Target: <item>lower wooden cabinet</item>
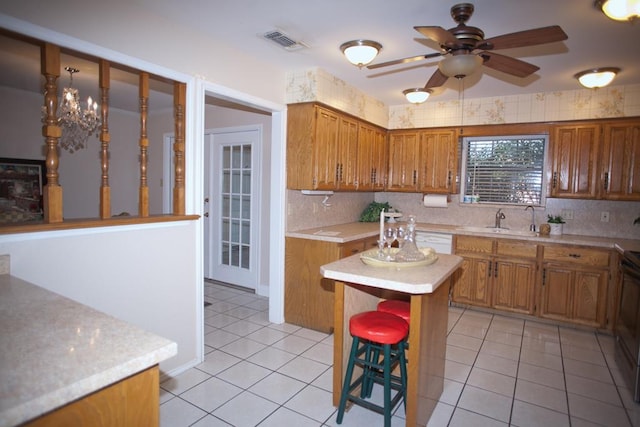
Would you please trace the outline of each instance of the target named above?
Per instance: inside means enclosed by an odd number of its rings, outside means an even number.
[[[334,325],[334,280],[324,279],[320,273],[321,266],[345,257],[353,255],[368,249],[377,247],[377,236],[344,243],[339,243],[299,238],[285,238],[285,322],[327,333],[332,333]]]
[[[534,313],[534,295],[537,265],[536,261],[537,253],[537,245],[533,243],[471,236],[456,236],[455,253],[463,257],[463,264],[455,276],[452,297],[454,302],[529,314]]]
[[[541,303],[539,313],[541,317],[601,328],[606,327],[606,317],[607,299],[610,271],[610,255],[609,251],[591,248],[564,246],[545,247],[541,291]]]
[[[607,322],[608,298],[615,294],[610,291],[611,269],[611,250],[597,248],[555,244],[540,244],[509,239],[458,235],[455,242],[455,253],[463,257],[463,264],[455,274],[451,297],[453,302],[463,304],[537,316],[542,318],[599,328],[611,327]]]

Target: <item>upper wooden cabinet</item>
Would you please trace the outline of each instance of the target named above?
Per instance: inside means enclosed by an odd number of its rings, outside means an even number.
[[[358,190],[367,191],[382,191],[385,189],[387,176],[387,142],[385,130],[368,124],[360,123],[358,129]]]
[[[603,124],[603,140],[600,173],[600,194],[602,198],[613,200],[640,200],[640,119]]]
[[[295,189],[341,190],[345,191],[366,190],[384,190],[386,170],[386,135],[384,129],[373,126],[351,117],[314,103],[290,104],[288,110],[287,145],[287,188]]]
[[[458,144],[456,131],[452,129],[446,129],[438,131],[425,131],[421,132],[420,151],[420,170],[419,191],[434,193],[455,193],[455,178],[457,171],[457,150]]]
[[[600,125],[593,124],[570,125],[554,126],[551,143],[552,159],[550,190],[551,197],[574,198],[595,198],[597,194],[597,161],[600,133]]]
[[[418,177],[420,145],[419,147],[420,136],[419,132],[415,131],[407,132],[394,132],[390,132],[389,141],[389,161],[387,190],[394,191],[399,191],[414,192],[418,191]]]
[[[387,189],[391,191],[423,192],[438,193],[455,193],[455,176],[457,172],[457,148],[458,144],[456,130],[450,129],[428,131],[391,131],[389,139],[389,180]]]

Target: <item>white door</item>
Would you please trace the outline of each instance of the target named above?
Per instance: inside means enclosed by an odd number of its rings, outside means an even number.
[[[259,128],[239,128],[208,131],[205,135],[204,225],[204,273],[207,278],[253,289],[258,288],[259,234],[257,227],[260,209],[260,148],[261,132]]]

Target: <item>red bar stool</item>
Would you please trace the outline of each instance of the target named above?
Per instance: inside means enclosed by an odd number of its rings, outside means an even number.
[[[378,303],[376,310],[393,314],[402,318],[410,325],[410,304],[408,301],[396,300],[385,300]]]
[[[409,328],[408,323],[398,316],[381,311],[368,311],[351,316],[349,323],[349,329],[353,339],[340,400],[337,418],[338,425],[342,422],[347,401],[351,401],[361,406],[384,415],[384,427],[391,427],[391,413],[399,401],[406,398],[406,390],[407,378],[405,352],[405,344]],[[383,385],[383,406],[377,405],[365,399],[370,396],[373,382]],[[352,383],[353,372],[356,365],[361,366],[363,370],[362,374]],[[400,368],[400,376],[393,375],[392,372],[397,363]],[[362,386],[359,395],[352,393],[358,386]],[[391,397],[391,389],[396,390],[395,396]],[[381,361],[379,357],[381,352],[383,356]]]

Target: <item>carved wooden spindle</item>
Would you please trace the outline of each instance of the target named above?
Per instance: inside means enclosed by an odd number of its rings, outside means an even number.
[[[63,197],[62,188],[59,184],[59,175],[58,171],[59,161],[57,150],[60,137],[62,132],[57,119],[57,80],[60,75],[60,47],[46,43],[41,48],[41,72],[45,79],[45,88],[44,103],[46,115],[42,130],[42,134],[45,139],[46,147],[46,155],[47,183],[43,188],[44,218],[44,223],[58,223],[63,221]]]
[[[173,215],[185,215],[185,159],[184,155],[185,151],[185,115],[186,93],[186,84],[174,82],[174,112],[175,134],[174,144],[175,174],[173,197]]]
[[[100,193],[100,218],[105,219],[111,217],[110,195],[109,174],[109,149],[110,137],[108,125],[109,100],[110,78],[110,65],[108,61],[100,60],[99,67],[99,83],[101,91],[101,117],[102,125],[100,134],[101,148],[101,167],[102,171]]]
[[[140,176],[139,199],[139,217],[149,217],[149,191],[147,181],[147,155],[149,142],[147,136],[147,121],[148,109],[149,87],[149,73],[140,72],[139,86],[140,108],[140,139],[139,143],[140,149]]]

